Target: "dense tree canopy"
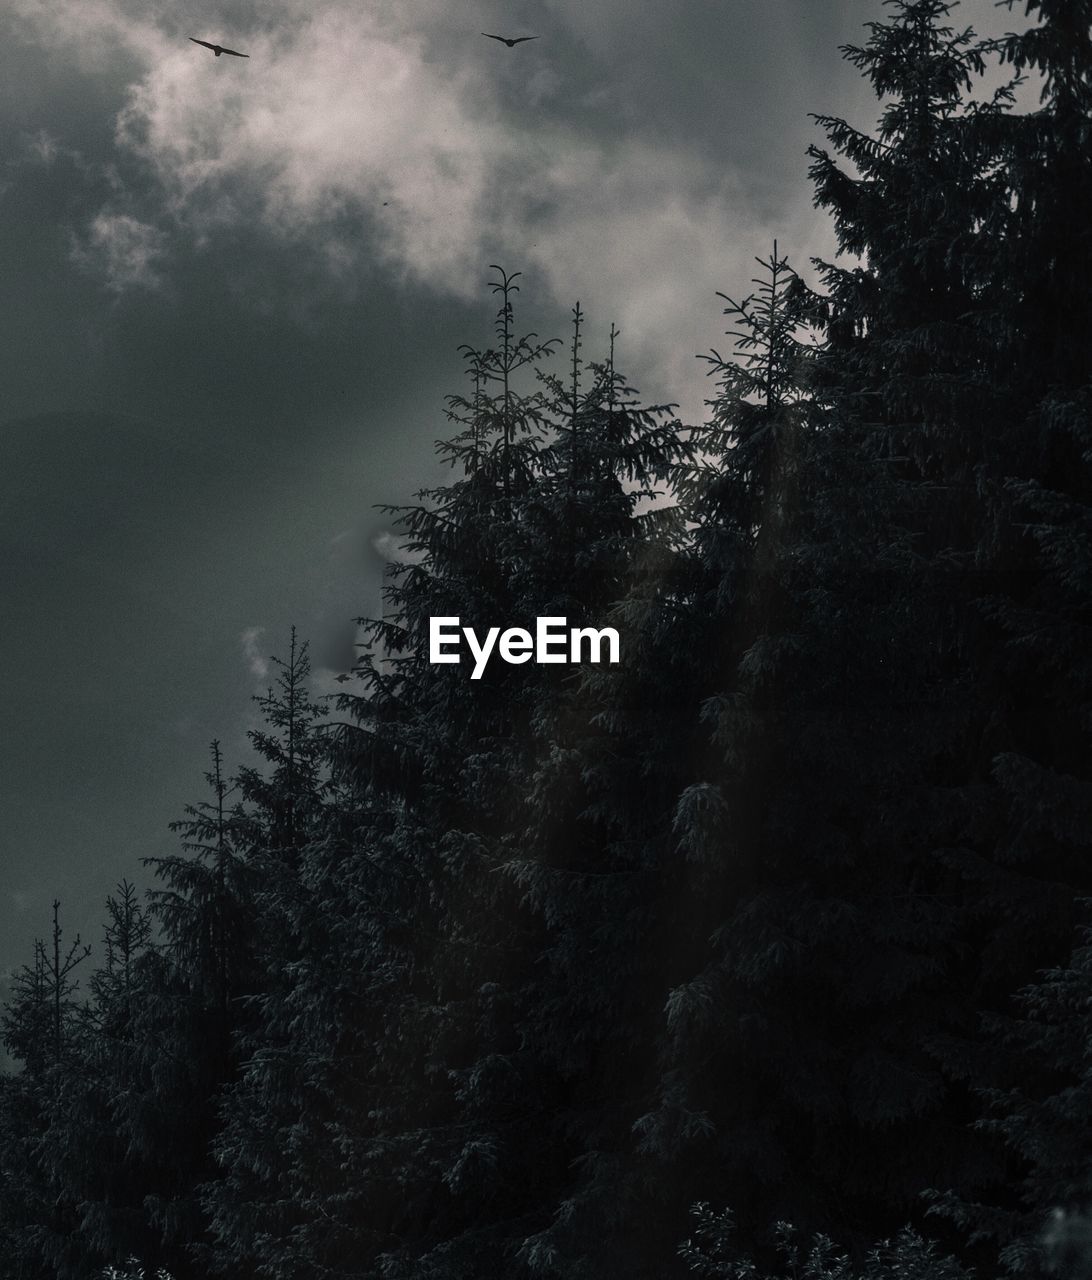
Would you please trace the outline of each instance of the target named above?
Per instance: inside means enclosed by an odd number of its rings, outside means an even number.
[[[745,294],[723,295],[730,347],[710,351],[707,420],[687,425],[640,397],[623,372],[624,334],[602,336],[577,302],[567,338],[543,340],[518,323],[519,275],[491,269],[497,317],[488,345],[464,347],[467,387],[447,400],[449,480],[395,509],[402,551],[388,572],[382,617],[359,620],[360,658],[333,700],[317,694],[306,643],[292,633],[258,708],[250,762],[232,771],[214,742],[206,796],[174,824],[181,849],[152,863],[158,886],[145,901],[124,881],[107,900],[102,948],[66,941],[60,906],[11,988],[1,1027],[15,1069],[0,1078],[0,1244],[11,1277],[267,1277],[271,1280],[457,1280],[497,1276],[619,1280],[681,1276],[964,1277],[975,1264],[1024,1276],[1082,1273],[1092,1183],[1088,902],[1092,895],[1092,0],[1026,0],[1026,32],[982,42],[946,0],[888,0],[848,57],[876,91],[876,128],[818,115],[827,142],[810,153],[816,205],[834,220],[837,261],[795,265],[775,243]],[[453,617],[479,637],[551,618],[620,635],[620,662],[433,661],[432,620]],[[1041,87],[1039,106],[1023,111],[1005,69]]]

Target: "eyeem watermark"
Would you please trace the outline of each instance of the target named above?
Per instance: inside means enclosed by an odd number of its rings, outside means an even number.
[[[557,664],[589,662],[596,664],[604,661],[603,652],[606,646],[606,661],[614,665],[619,662],[620,645],[618,632],[611,628],[567,628],[567,617],[538,617],[534,634],[520,627],[505,628],[490,627],[481,641],[473,627],[461,627],[458,615],[429,618],[429,663],[460,663],[462,659],[458,649],[464,636],[475,665],[470,679],[479,680],[495,650],[506,664],[521,664],[533,660],[540,664]]]

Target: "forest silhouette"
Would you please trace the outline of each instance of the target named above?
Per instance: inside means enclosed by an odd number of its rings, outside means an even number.
[[[518,277],[494,268],[495,327],[487,346],[463,348],[467,384],[447,401],[449,482],[394,510],[404,554],[387,572],[384,617],[362,621],[361,657],[331,704],[314,694],[306,641],[288,636],[252,737],[257,763],[232,772],[213,743],[205,793],[175,824],[179,853],[152,861],[158,886],[145,900],[125,881],[107,899],[103,947],[90,958],[58,908],[3,1009],[3,1040],[17,1066],[0,1080],[0,1238],[3,1274],[14,1279],[113,1277],[454,1280],[482,1277],[962,1280],[968,1275],[1087,1276],[1092,1194],[1092,965],[1088,909],[1092,880],[1092,0],[1027,0],[1028,32],[988,42],[961,28],[943,0],[892,0],[849,57],[881,101],[874,131],[825,115],[809,173],[845,256],[805,280],[775,245],[745,297],[724,299],[730,347],[708,353],[708,419],[692,426],[642,399],[616,364],[620,343],[588,361],[579,304],[567,340],[543,341],[517,323]],[[622,635],[619,665],[489,665],[481,676],[428,661],[429,619],[444,615],[482,630],[557,616]],[[1043,83],[1037,108],[1017,110],[1014,84],[1025,75]]]

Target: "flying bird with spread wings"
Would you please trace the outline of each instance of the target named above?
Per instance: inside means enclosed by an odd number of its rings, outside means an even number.
[[[539,38],[538,36],[528,36],[513,38],[504,37],[482,32],[483,36],[497,40],[512,48],[519,43]]]
[[[225,53],[233,56],[248,58],[248,54],[238,52],[238,51],[202,40],[192,37],[188,37],[191,41],[213,51],[215,56],[218,57]]]

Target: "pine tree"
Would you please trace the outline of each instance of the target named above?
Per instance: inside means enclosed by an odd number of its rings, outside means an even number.
[[[937,1207],[965,1228],[973,1240],[989,1240],[999,1249],[1001,1262],[1009,1274],[1028,1277],[1083,1274],[1088,1260],[1079,1251],[1058,1257],[1057,1228],[1067,1220],[1078,1223],[1092,1201],[1092,1152],[1087,1135],[1092,1112],[1092,1079],[1087,1052],[1092,994],[1092,931],[1084,926],[1067,962],[1045,972],[1019,993],[1019,1015],[990,1017],[988,1026],[1004,1069],[1002,1081],[982,1091],[989,1110],[978,1126],[1019,1158],[1018,1194],[993,1205],[971,1202],[954,1192],[936,1197]],[[1078,817],[1087,831],[1090,816],[1087,794]],[[1059,795],[1063,807],[1070,798]]]
[[[262,850],[263,874],[275,875],[280,865],[292,869],[298,849],[307,843],[312,831],[314,814],[321,806],[325,748],[316,727],[326,716],[326,708],[314,699],[308,687],[311,668],[307,642],[298,641],[294,626],[290,635],[288,659],[272,658],[277,673],[276,686],[254,700],[262,714],[263,727],[247,735],[263,763],[262,767],[240,769],[235,784],[250,820],[245,837],[250,849],[249,860],[254,863]]]
[[[590,831],[580,833],[571,766],[590,727],[591,704],[563,669],[492,666],[475,682],[467,669],[428,663],[428,618],[454,615],[480,630],[555,614],[602,623],[646,540],[634,513],[677,438],[658,413],[638,407],[612,364],[584,365],[577,312],[567,380],[535,375],[556,345],[515,335],[515,277],[500,272],[495,347],[464,350],[474,393],[448,400],[455,436],[438,447],[457,477],[399,512],[409,555],[387,584],[388,616],[371,624],[372,650],[360,665],[361,689],[339,699],[346,723],[333,727],[334,792],[321,833],[300,854],[308,923],[287,983],[261,1002],[257,1047],[229,1103],[245,1117],[220,1142],[236,1217],[213,1207],[228,1259],[250,1257],[275,1274],[370,1273],[447,1277],[518,1265],[564,1200],[583,1141],[566,1097],[574,1088],[574,1064],[561,1021],[549,1021],[568,997],[572,1027],[589,1015],[562,951],[579,942],[571,919],[561,949],[547,938],[567,888],[568,834],[574,833],[583,865],[601,857]],[[236,1139],[270,1113],[296,1117],[259,1144]],[[555,971],[545,992],[538,975],[551,964]],[[595,1080],[597,1106],[611,1083]]]
[[[567,378],[543,375],[556,423],[551,440],[539,453],[539,480],[527,504],[528,550],[517,562],[526,616],[562,616],[579,625],[617,625],[626,647],[620,666],[588,666],[575,673],[547,665],[527,671],[520,689],[531,710],[523,753],[523,790],[496,868],[519,891],[530,918],[517,942],[523,963],[508,962],[507,981],[490,984],[483,1021],[493,1032],[461,1075],[474,1116],[473,1141],[488,1142],[503,1178],[524,1181],[523,1216],[508,1227],[511,1262],[533,1273],[602,1274],[603,1242],[590,1240],[627,1215],[632,1192],[617,1178],[645,1049],[648,967],[633,956],[634,937],[652,927],[655,871],[631,833],[645,807],[635,777],[617,769],[616,741],[598,717],[604,705],[600,686],[611,686],[632,659],[640,630],[624,619],[626,592],[652,561],[665,555],[678,529],[677,512],[663,505],[640,511],[675,470],[684,448],[670,406],[643,407],[615,365],[616,330],[611,330],[609,360],[585,366],[580,357],[584,316],[576,306]],[[498,1024],[512,1027],[507,1041],[495,1031]]]
[[[710,488],[696,543],[713,586],[711,617],[729,616],[701,703],[710,738],[675,812],[680,854],[693,866],[678,888],[690,925],[669,999],[660,1103],[643,1125],[680,1183],[698,1174],[737,1210],[748,1232],[778,1214],[862,1239],[899,1225],[937,1174],[968,1186],[983,1176],[984,1153],[962,1129],[972,1112],[955,1077],[963,1067],[951,1039],[973,1033],[977,1013],[996,986],[1012,981],[1028,933],[1021,910],[1046,908],[1048,887],[1014,879],[991,851],[996,834],[978,721],[989,691],[966,658],[982,628],[973,606],[981,512],[975,501],[975,470],[986,457],[989,416],[1001,398],[988,336],[997,301],[984,268],[984,221],[1004,195],[981,138],[1007,105],[1005,94],[969,113],[964,98],[984,62],[974,34],[949,27],[941,0],[897,0],[888,21],[872,23],[867,46],[845,50],[886,102],[875,137],[829,117],[820,118],[839,157],[813,151],[817,203],[832,211],[841,249],[860,264],[824,267],[825,303],[785,289],[783,325],[764,336],[788,371],[798,367],[793,326],[819,318],[827,337],[805,390],[764,405],[761,361],[747,345],[715,418],[731,420],[740,436],[720,490]],[[1001,932],[1004,950],[973,964],[987,921]],[[751,423],[769,430],[773,484]]]
[[[395,569],[387,590],[388,615],[369,624],[374,647],[360,665],[361,691],[339,699],[345,720],[328,735],[336,745],[330,805],[299,854],[295,893],[298,955],[262,1001],[250,1061],[231,1101],[239,1110],[220,1143],[232,1204],[213,1213],[227,1257],[255,1257],[279,1275],[364,1274],[380,1255],[392,1269],[443,1241],[465,1208],[455,1181],[463,1135],[451,1072],[463,1045],[474,1033],[472,1003],[484,949],[465,935],[496,890],[496,878],[482,877],[481,856],[504,818],[506,776],[521,723],[513,682],[491,676],[471,683],[468,671],[428,664],[428,617],[454,614],[480,629],[514,616],[510,563],[545,418],[544,397],[519,388],[553,346],[514,332],[515,278],[501,271],[494,287],[500,299],[493,350],[465,349],[474,397],[452,396],[448,413],[458,432],[439,451],[461,474],[452,485],[421,494],[419,505],[398,511],[411,559]],[[284,910],[284,896],[276,893],[264,909]],[[273,1133],[260,1132],[272,1109]]]
[[[73,1042],[78,1020],[78,1006],[75,996],[79,981],[72,975],[90,955],[90,947],[84,946],[78,936],[66,948],[60,918],[60,901],[52,903],[52,928],[49,940],[35,940],[33,963],[19,970],[13,981],[13,997],[3,1015],[4,1042],[10,1052],[32,1070],[41,1072],[50,1066],[62,1063]]]
[[[105,1067],[115,1087],[108,1104],[117,1146],[124,1152],[124,1168],[111,1168],[106,1187],[116,1177],[127,1187],[126,1170],[144,1179],[139,1215],[128,1216],[123,1205],[112,1223],[108,1206],[100,1209],[100,1227],[112,1242],[108,1262],[119,1267],[133,1254],[150,1273],[162,1268],[177,1277],[188,1274],[208,1235],[198,1193],[215,1169],[211,1145],[217,1132],[219,1096],[239,1067],[233,1039],[242,1016],[241,999],[253,992],[252,882],[239,840],[240,816],[228,806],[231,785],[225,776],[219,743],[213,742],[207,781],[212,797],[187,808],[185,817],[171,825],[182,839],[183,854],[146,860],[165,886],[150,893],[150,923],[158,944],[144,949],[135,970],[136,989],[126,994],[125,953],[136,947],[146,925],[122,901],[111,915],[107,970],[97,985],[104,998]],[[112,1030],[124,1024],[124,1033],[111,1045]]]
[[[152,920],[132,884],[124,879],[106,900],[106,922],[103,941],[104,961],[89,980],[90,993],[79,1070],[71,1076],[63,1117],[54,1115],[55,1152],[63,1183],[78,1206],[78,1222],[69,1239],[68,1269],[58,1269],[58,1275],[81,1277],[98,1272],[103,1265],[129,1258],[139,1259],[151,1275],[155,1272],[159,1255],[159,1233],[147,1215],[143,1201],[160,1177],[155,1161],[141,1160],[125,1139],[120,1118],[127,1093],[133,1083],[142,1007],[148,993],[146,971],[154,953]]]
[[[770,1024],[790,1016],[778,969],[786,956],[772,949],[780,915],[803,908],[788,886],[790,852],[805,857],[787,831],[807,777],[778,772],[794,742],[799,705],[783,705],[800,685],[800,665],[807,660],[807,592],[814,586],[813,569],[800,554],[815,520],[803,502],[819,449],[813,383],[816,351],[808,330],[821,317],[821,305],[775,248],[755,282],[756,292],[740,301],[725,298],[735,353],[708,357],[717,385],[709,423],[694,432],[695,458],[677,484],[692,536],[660,590],[663,597],[645,665],[633,674],[659,741],[647,771],[668,781],[658,822],[649,814],[662,869],[657,895],[661,957],[655,994],[657,1070],[634,1125],[654,1196],[660,1231],[681,1215],[706,1178],[726,1191],[744,1214],[777,1212],[775,1196],[795,1193],[786,1104],[773,1105],[779,1076],[802,1069]],[[648,755],[647,737],[632,749]]]
[[[77,935],[69,945],[65,942],[58,900],[53,902],[50,938],[35,940],[33,961],[15,974],[12,995],[2,1014],[4,1046],[23,1066],[18,1074],[4,1079],[0,1117],[0,1227],[6,1247],[6,1267],[13,1280],[73,1275],[72,1266],[80,1254],[74,1238],[79,1220],[79,1203],[66,1173],[65,1138],[71,1136],[72,1091],[79,1084],[85,1049],[85,1021],[78,997],[78,970],[91,953]]]
[[[1092,666],[1090,660],[1092,574],[1092,307],[1081,283],[1092,266],[1092,239],[1086,214],[1092,207],[1092,162],[1087,144],[1092,130],[1092,12],[1087,3],[1062,4],[1032,0],[1025,12],[1038,20],[1025,33],[1002,41],[1002,56],[1020,72],[1031,71],[1043,78],[1041,109],[1006,121],[1001,151],[1007,199],[993,231],[1000,248],[1009,396],[998,453],[988,471],[995,516],[993,539],[987,550],[995,567],[995,589],[984,599],[984,610],[999,629],[1003,688],[996,781],[1008,809],[1013,861],[1025,864],[1048,848],[1054,874],[1087,889],[1083,839],[1052,834],[1041,817],[1047,788],[1064,775],[1072,788],[1088,780],[1089,726],[1092,722]]]
[[[351,1021],[359,1011],[340,997],[346,980],[334,917],[351,911],[348,885],[330,879],[344,871],[348,832],[352,829],[351,801],[332,788],[327,770],[326,709],[311,693],[309,649],[292,630],[287,660],[272,659],[278,670],[276,685],[257,701],[263,724],[249,735],[262,763],[240,770],[236,784],[241,797],[237,828],[251,882],[249,902],[254,960],[253,986],[234,1034],[234,1050],[241,1066],[220,1102],[221,1127],[214,1142],[220,1174],[202,1188],[202,1200],[216,1244],[210,1251],[214,1266],[240,1275],[259,1265],[302,1276],[324,1246],[309,1237],[309,1216],[344,1172],[323,1105],[328,1083],[319,1049],[331,1022]],[[329,1236],[328,1217],[320,1230]]]
[[[1006,198],[989,227],[997,250],[999,333],[1009,370],[997,449],[982,472],[991,516],[980,557],[992,570],[981,610],[994,629],[993,802],[1003,821],[998,853],[1022,888],[1032,874],[1048,883],[1035,911],[1025,888],[1022,907],[1024,954],[1047,972],[1021,992],[1017,1019],[1003,1001],[993,1002],[986,1044],[968,1060],[990,1109],[980,1128],[1000,1141],[1013,1159],[1008,1183],[985,1195],[954,1187],[940,1202],[975,1237],[1000,1245],[1002,1261],[1013,1274],[1039,1275],[1056,1269],[1081,1275],[1087,1264],[1078,1241],[1052,1258],[1045,1226],[1055,1212],[1085,1211],[1089,1163],[1081,1138],[1090,1114],[1081,1058],[1088,1024],[1083,1004],[1088,956],[1083,941],[1070,951],[1071,929],[1086,916],[1080,900],[1088,894],[1089,745],[1092,618],[1092,310],[1081,282],[1092,265],[1088,212],[1092,209],[1092,10],[1087,3],[1030,2],[1023,9],[1033,24],[998,43],[1003,61],[1043,82],[1040,109],[1004,118],[994,136]]]
[[[449,416],[458,432],[437,448],[458,474],[452,484],[422,494],[420,505],[397,512],[414,562],[394,568],[387,590],[388,618],[370,625],[374,648],[361,667],[365,693],[346,695],[341,706],[361,727],[342,736],[339,753],[342,776],[369,812],[370,838],[356,866],[364,873],[363,937],[346,939],[362,986],[360,1016],[367,1026],[370,1007],[384,1032],[363,1077],[373,1096],[370,1119],[345,1109],[342,1131],[359,1184],[367,1189],[355,1264],[362,1269],[369,1250],[379,1251],[390,1274],[455,1275],[473,1258],[495,1257],[513,1199],[526,1204],[488,1121],[482,1126],[481,1090],[505,1081],[497,1048],[512,1043],[505,977],[518,961],[527,918],[514,891],[496,874],[520,808],[532,705],[521,669],[493,663],[478,681],[463,667],[428,663],[428,619],[452,615],[478,630],[530,621],[526,576],[534,577],[533,561],[554,548],[533,541],[526,515],[538,489],[538,459],[551,423],[549,397],[534,386],[534,371],[556,344],[515,334],[514,305],[518,277],[497,269],[496,345],[485,351],[463,348],[475,394],[449,398]],[[392,889],[383,918],[373,904],[377,885]],[[351,1041],[341,1052],[350,1064],[364,1055]]]

